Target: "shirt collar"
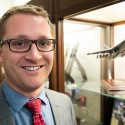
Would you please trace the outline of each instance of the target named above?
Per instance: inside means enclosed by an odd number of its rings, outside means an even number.
[[[3,91],[7,100],[7,101],[13,110],[17,111],[17,112],[21,110],[21,109],[26,103],[26,101],[27,103],[30,99],[26,97],[12,89],[9,85],[6,84],[8,83],[4,83],[3,86]],[[44,103],[42,103],[46,105],[48,102],[48,100],[46,96],[45,91],[41,91],[41,92],[38,97],[39,98],[43,101],[41,102],[45,102]]]

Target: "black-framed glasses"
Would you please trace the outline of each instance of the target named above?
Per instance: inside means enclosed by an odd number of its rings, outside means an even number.
[[[9,40],[5,40],[1,41],[0,45],[1,44],[2,45],[8,44],[9,45],[9,49],[13,52],[21,53],[24,52],[28,52],[31,48],[32,44],[34,43],[39,51],[46,52],[53,51],[55,47],[56,43],[55,39],[40,39],[36,40],[22,39],[7,39]]]

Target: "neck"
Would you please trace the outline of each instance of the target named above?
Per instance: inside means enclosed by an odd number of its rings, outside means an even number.
[[[44,87],[44,85],[41,86],[37,88],[31,89],[27,88],[21,89],[16,87],[11,84],[9,84],[7,83],[8,86],[12,88],[12,89],[18,93],[20,93],[22,95],[31,99],[37,98]]]

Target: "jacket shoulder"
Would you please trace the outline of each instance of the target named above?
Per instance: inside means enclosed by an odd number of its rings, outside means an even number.
[[[45,93],[51,97],[58,98],[56,99],[61,98],[63,100],[64,99],[70,101],[70,98],[64,93],[59,92],[52,90],[48,89],[44,90],[47,92]]]

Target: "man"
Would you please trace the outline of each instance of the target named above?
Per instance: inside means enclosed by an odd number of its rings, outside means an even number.
[[[54,28],[48,17],[47,12],[42,8],[36,6],[30,5],[24,5],[22,6],[14,7],[7,11],[2,17],[0,21],[0,37],[1,35],[0,61],[4,67],[5,75],[5,79],[1,85],[0,90],[0,125],[32,125],[32,124],[36,125],[33,118],[33,114],[26,106],[27,102],[32,101],[39,99],[42,104],[41,108],[42,108],[40,116],[46,125],[76,125],[75,117],[73,108],[70,99],[66,95],[50,90],[44,88],[44,83],[52,69],[54,52],[53,51],[55,47],[54,32]],[[38,125],[42,125],[42,123],[38,123]]]

